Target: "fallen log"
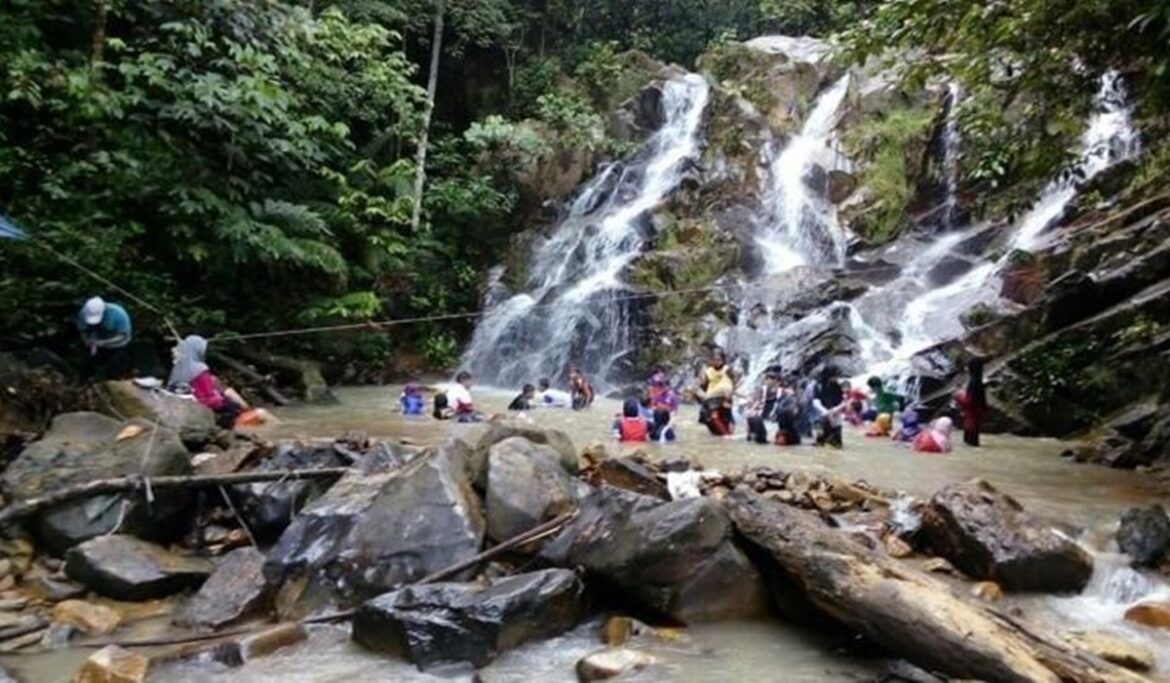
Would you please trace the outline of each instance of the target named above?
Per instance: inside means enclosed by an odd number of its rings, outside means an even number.
[[[220,352],[213,352],[214,357],[224,365],[257,384],[262,392],[275,404],[281,406],[291,405],[291,401],[276,388],[272,379],[260,373],[241,362]]]
[[[724,500],[736,528],[747,540],[763,549],[775,561],[782,576],[804,594],[816,608],[892,653],[923,668],[952,678],[1012,682],[1122,683],[1147,680],[1075,648],[989,606],[971,603],[956,596],[945,584],[866,547],[826,525],[816,516],[739,488]]]
[[[0,511],[0,526],[33,514],[43,509],[55,506],[78,498],[115,493],[133,492],[146,489],[148,485],[151,490],[174,488],[193,488],[273,481],[337,478],[349,472],[349,468],[319,468],[321,469],[277,470],[209,475],[143,477],[139,475],[116,478],[95,480],[74,486],[63,488],[38,497],[10,504]]]

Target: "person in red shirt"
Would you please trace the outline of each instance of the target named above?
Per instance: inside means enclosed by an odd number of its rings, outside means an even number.
[[[175,364],[167,384],[169,390],[180,393],[189,393],[200,403],[215,413],[217,423],[223,428],[228,429],[232,428],[240,416],[252,410],[248,403],[233,389],[223,386],[219,379],[213,374],[205,361],[208,343],[202,336],[190,335],[182,340],[174,350]]]
[[[614,433],[620,442],[645,442],[649,441],[650,426],[641,414],[640,404],[637,398],[627,398],[623,404],[623,414],[614,422]]]

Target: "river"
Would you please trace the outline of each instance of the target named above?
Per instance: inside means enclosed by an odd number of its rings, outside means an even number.
[[[827,472],[922,496],[953,482],[981,476],[1017,498],[1029,510],[1049,518],[1097,554],[1097,573],[1084,595],[1072,597],[1009,597],[1004,608],[1019,607],[1031,618],[1065,630],[1093,630],[1113,633],[1158,652],[1157,679],[1170,681],[1170,635],[1130,626],[1121,619],[1126,607],[1144,597],[1170,598],[1170,588],[1164,579],[1133,572],[1110,547],[1112,532],[1123,509],[1158,499],[1162,483],[1138,473],[1074,464],[1060,457],[1060,441],[989,435],[979,450],[962,447],[948,455],[914,454],[883,439],[867,439],[858,431],[847,431],[845,449],[837,451],[806,446],[786,448],[713,438],[695,420],[695,407],[684,405],[677,423],[679,442],[644,448],[650,458],[688,457],[709,469],[729,470],[764,464],[787,470]],[[871,679],[883,663],[848,653],[844,645],[775,621],[715,623],[689,628],[679,641],[646,642],[644,649],[661,659],[661,664],[629,680],[755,680],[780,677],[789,681],[855,681]],[[306,642],[233,670],[198,661],[154,669],[149,680],[170,683],[252,683],[469,680],[468,672],[447,672],[444,676],[419,673],[413,666],[370,654],[351,644],[343,627],[317,627]],[[280,423],[263,430],[271,438],[332,438],[353,429],[377,438],[403,439],[418,444],[434,443],[452,434],[473,439],[483,427],[401,417],[395,411],[397,386],[338,389],[336,405],[290,407],[277,411]],[[588,622],[563,637],[508,652],[478,674],[482,681],[575,681],[574,663],[599,647],[596,622]],[[619,451],[608,430],[619,403],[602,398],[590,411],[544,410],[528,414],[536,425],[564,430],[579,448],[600,441]],[[66,681],[86,653],[72,651],[12,659],[6,663],[31,681]],[[489,412],[503,411],[512,394],[484,388],[475,392],[478,402]]]

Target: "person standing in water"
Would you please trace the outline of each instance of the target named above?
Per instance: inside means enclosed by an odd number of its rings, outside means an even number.
[[[572,408],[575,410],[581,410],[589,407],[593,403],[594,397],[594,391],[592,386],[582,371],[577,366],[571,366],[569,372],[569,378],[570,392],[572,399]]]
[[[732,400],[735,389],[735,381],[732,372],[726,365],[726,360],[722,351],[716,350],[711,355],[707,364],[699,378],[699,391],[696,392],[703,401],[699,421],[706,426],[714,436],[730,436],[733,427]]]
[[[92,364],[90,376],[104,380],[124,379],[130,376],[131,370],[129,347],[133,336],[131,319],[125,308],[115,303],[108,303],[99,297],[92,297],[86,301],[77,316],[76,324],[82,340],[86,347]]]
[[[964,443],[975,448],[980,445],[980,434],[987,409],[987,400],[983,377],[984,365],[982,358],[973,358],[967,363],[968,380],[965,390],[958,392],[955,397],[956,402],[962,410],[963,433]]]
[[[842,425],[843,415],[846,408],[843,389],[838,379],[836,369],[831,366],[826,366],[822,372],[821,378],[817,386],[813,402],[813,407],[818,417],[817,445],[826,445],[839,449],[843,447]]]

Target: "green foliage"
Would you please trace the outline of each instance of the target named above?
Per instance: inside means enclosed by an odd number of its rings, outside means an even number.
[[[894,109],[881,118],[868,121],[849,130],[845,142],[853,151],[857,159],[863,160],[860,182],[874,200],[867,212],[857,223],[858,228],[864,228],[864,237],[879,243],[894,239],[904,225],[907,206],[914,195],[912,180],[917,171],[916,167],[928,143],[933,115],[927,108]]]
[[[424,358],[431,367],[445,369],[454,367],[459,360],[459,343],[450,333],[437,333],[424,338],[422,344],[422,353]]]
[[[1045,345],[1020,356],[1010,364],[1016,378],[1012,388],[1023,405],[1030,409],[1046,412],[1057,410],[1071,411],[1066,420],[1074,424],[1089,424],[1095,417],[1085,405],[1093,405],[1093,396],[1098,388],[1087,369],[1093,366],[1105,348],[1099,341],[1090,339]]]

